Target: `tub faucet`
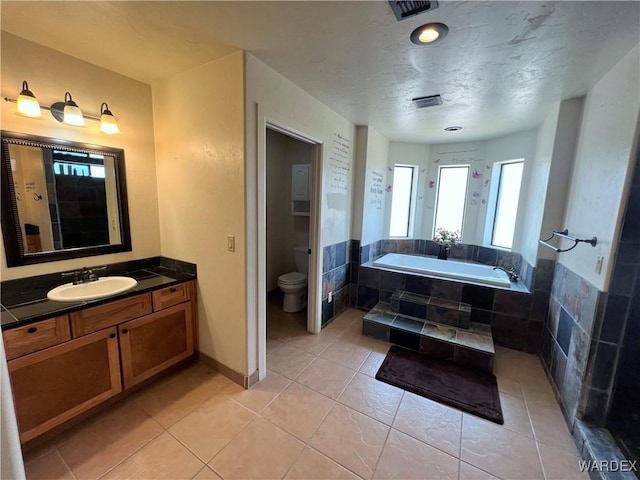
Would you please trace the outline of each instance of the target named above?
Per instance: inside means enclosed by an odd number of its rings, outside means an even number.
[[[496,269],[504,271],[512,282],[516,282],[519,280],[519,276],[513,267],[508,270],[503,267],[499,266],[494,266],[493,269],[496,270]]]

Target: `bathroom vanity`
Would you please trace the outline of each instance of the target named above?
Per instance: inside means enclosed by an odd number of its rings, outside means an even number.
[[[128,292],[95,301],[69,303],[53,302],[45,299],[7,306],[3,289],[2,328],[21,441],[25,443],[118,395],[125,395],[129,389],[194,356],[197,350],[197,305],[195,276],[158,267],[131,272],[138,280],[137,286]]]

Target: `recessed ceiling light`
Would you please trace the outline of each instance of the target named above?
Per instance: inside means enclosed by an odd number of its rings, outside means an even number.
[[[449,131],[453,132],[454,131],[458,131],[462,129],[464,127],[458,126],[452,126],[444,128],[445,131]]]
[[[449,29],[445,24],[439,23],[429,23],[416,28],[411,34],[410,38],[413,43],[417,45],[424,45],[433,43],[442,39],[447,35]]]

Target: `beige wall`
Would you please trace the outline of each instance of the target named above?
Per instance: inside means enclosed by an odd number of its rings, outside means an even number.
[[[625,205],[622,199],[626,198],[628,185],[637,152],[638,120],[640,105],[638,86],[640,82],[640,45],[637,45],[596,84],[586,96],[564,221],[564,227],[568,229],[570,234],[583,238],[599,237],[595,249],[588,245],[579,245],[574,251],[559,255],[559,261],[574,272],[589,281],[600,290],[607,291],[615,258],[615,252]],[[604,260],[602,272],[596,273],[597,256],[602,256]]]
[[[22,81],[27,79],[31,90],[45,107],[64,98],[65,92],[69,91],[84,113],[98,115],[101,103],[106,101],[117,118],[121,134],[109,136],[99,132],[99,122],[88,120],[85,128],[71,127],[58,122],[44,109],[42,120],[15,116],[15,104],[0,102],[2,129],[11,131],[121,148],[125,151],[126,172],[133,251],[128,252],[20,267],[7,268],[4,247],[0,247],[0,272],[2,280],[75,269],[84,266],[93,266],[160,255],[160,240],[151,94],[150,86],[2,31],[1,46],[1,95],[16,98],[20,92]]]
[[[246,287],[245,265],[244,140],[244,60],[242,51],[154,83],[153,93],[162,255],[198,264],[200,351],[239,372],[247,374],[245,293]],[[227,251],[227,235],[235,235],[235,252]]]

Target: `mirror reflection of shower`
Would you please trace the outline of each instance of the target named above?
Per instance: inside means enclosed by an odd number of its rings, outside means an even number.
[[[307,316],[309,245],[311,190],[312,180],[311,175],[312,145],[267,128],[266,154],[267,240],[267,319],[268,325],[275,323],[292,323],[306,330]]]

